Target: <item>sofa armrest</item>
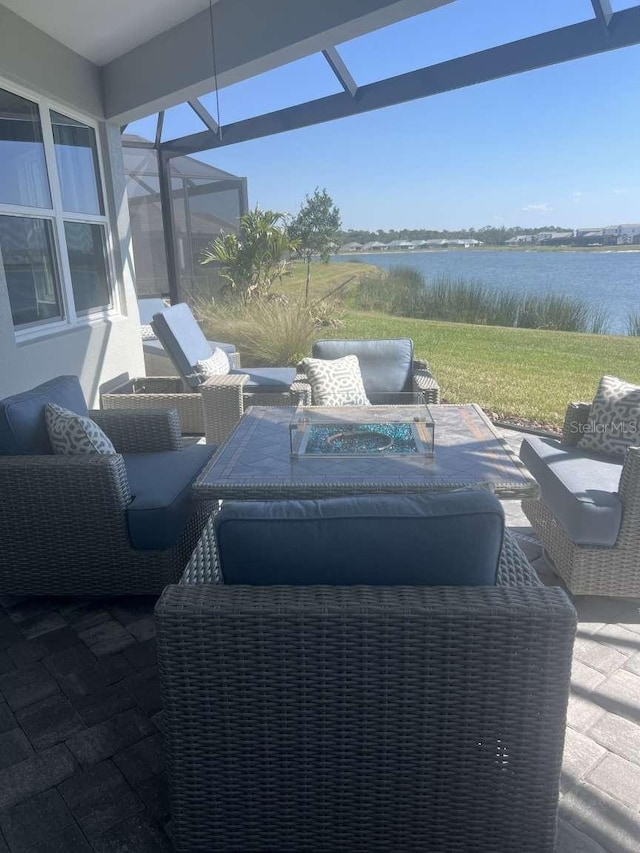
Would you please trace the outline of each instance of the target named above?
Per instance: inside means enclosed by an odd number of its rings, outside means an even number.
[[[640,533],[640,447],[630,447],[626,453],[621,474],[618,493],[623,505],[623,516],[620,531],[616,545],[627,545],[631,547],[635,558],[640,546],[638,540]]]
[[[109,437],[118,453],[157,452],[181,449],[183,445],[181,436],[180,421],[176,409],[104,409],[90,411],[89,415]]]
[[[63,565],[66,554],[89,553],[112,540],[127,542],[126,509],[132,499],[122,455],[85,454],[70,456],[52,454],[40,456],[0,456],[0,540],[3,544],[0,560],[4,565],[49,562],[52,566]],[[92,571],[89,561],[87,571]]]
[[[440,387],[428,368],[414,369],[413,374],[413,390],[424,393],[425,400],[427,404],[438,404],[440,401]]]
[[[568,405],[565,415],[561,440],[564,445],[575,446],[584,432],[584,428],[588,421],[591,404],[586,402],[573,402]]]
[[[249,379],[248,374],[229,374],[220,376],[210,376],[200,387],[204,418],[206,444],[219,444],[227,438],[244,413],[244,386]]]

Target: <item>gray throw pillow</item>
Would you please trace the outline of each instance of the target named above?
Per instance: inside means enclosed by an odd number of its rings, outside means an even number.
[[[369,405],[361,374],[358,358],[354,355],[349,355],[342,358],[328,360],[311,358],[304,358],[302,365],[312,391],[313,405],[331,407]]]
[[[211,356],[206,359],[199,360],[196,365],[196,371],[200,374],[207,377],[222,375],[227,375],[230,371],[230,366],[227,354],[220,347],[215,347]]]
[[[69,410],[52,403],[48,403],[45,408],[45,419],[50,442],[55,454],[68,455],[96,453],[101,454],[115,454],[116,451],[112,443],[100,427],[88,417],[79,415]]]
[[[611,376],[603,376],[601,380],[590,410],[588,421],[578,442],[578,448],[585,450],[615,456],[624,456],[628,447],[640,445],[640,387]]]

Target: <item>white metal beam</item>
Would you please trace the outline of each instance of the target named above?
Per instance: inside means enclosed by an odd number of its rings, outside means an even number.
[[[202,103],[198,99],[188,100],[188,103],[191,108],[209,130],[217,134],[219,126],[217,122]]]
[[[611,5],[610,0],[591,0],[594,11],[596,17],[604,26],[608,28],[613,14],[613,10]]]
[[[356,83],[339,53],[336,47],[331,47],[322,51],[323,56],[333,71],[344,90],[348,92],[354,98],[358,88]]]

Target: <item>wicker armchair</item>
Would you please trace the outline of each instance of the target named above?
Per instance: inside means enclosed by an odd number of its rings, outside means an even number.
[[[377,394],[387,395],[399,392],[423,392],[426,404],[436,404],[440,402],[440,389],[427,361],[413,359],[413,341],[409,339],[372,340],[321,340],[314,343],[311,357],[323,359],[335,359],[354,354],[358,356],[365,390],[373,403]],[[303,365],[299,365],[296,383],[303,385],[307,380],[304,371]]]
[[[431,850],[441,853],[553,853],[575,614],[563,590],[543,587],[512,538],[506,535],[497,587],[258,587],[218,585],[213,527],[208,525],[180,584],[167,587],[155,610],[162,683],[174,843],[177,853],[277,851],[281,853],[380,853]]]
[[[522,508],[560,575],[572,593],[580,595],[640,597],[640,447],[630,447],[622,464],[609,466],[620,470],[615,470],[615,482],[611,484],[611,493],[621,504],[621,519],[615,543],[609,547],[575,543],[543,498],[522,500]],[[569,404],[566,414],[560,446],[566,448],[575,447],[589,418],[591,403],[578,402]],[[595,475],[591,488],[600,490],[609,489]]]
[[[165,586],[179,578],[214,507],[214,502],[204,501],[194,505],[183,532],[172,546],[159,550],[136,550],[131,543],[127,514],[132,498],[124,454],[168,456],[164,451],[181,451],[182,445],[178,416],[175,410],[89,411],[89,415],[108,435],[118,452],[110,455],[89,454],[70,456],[48,454],[36,455],[0,455],[0,542],[0,589],[5,593],[32,595],[94,595],[159,594]]]

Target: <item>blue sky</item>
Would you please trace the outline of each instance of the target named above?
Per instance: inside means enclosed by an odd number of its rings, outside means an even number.
[[[250,203],[295,214],[306,193],[324,186],[340,208],[344,228],[463,228],[499,225],[584,227],[640,221],[640,45],[342,120],[200,154],[201,159],[248,179]],[[590,0],[458,0],[447,6],[338,46],[358,85],[589,18],[593,14]],[[223,124],[339,91],[338,83],[321,56],[316,55],[220,91],[220,116]],[[187,105],[166,113],[163,140],[203,129]],[[155,122],[145,119],[130,126],[129,130],[153,137]],[[634,5],[638,0],[613,0],[614,10]],[[211,95],[202,99],[215,116],[215,98]]]

